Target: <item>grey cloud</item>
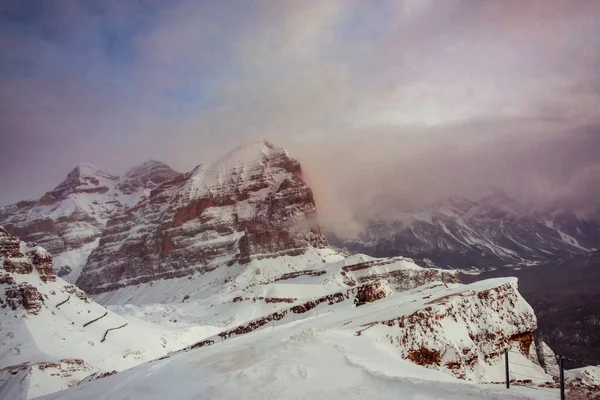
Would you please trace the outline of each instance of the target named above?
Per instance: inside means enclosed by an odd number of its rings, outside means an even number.
[[[481,2],[462,1],[348,2],[257,2],[243,8],[228,3],[181,2],[169,8],[140,13],[152,23],[132,39],[132,61],[123,65],[90,48],[95,72],[106,79],[91,80],[75,67],[60,71],[60,66],[74,59],[69,47],[17,37],[0,50],[18,42],[21,56],[41,63],[54,60],[43,75],[31,77],[0,77],[0,132],[3,144],[0,150],[0,178],[3,189],[0,204],[42,194],[60,181],[73,164],[86,161],[117,175],[148,158],[160,159],[183,171],[217,156],[243,141],[264,138],[289,149],[303,164],[307,179],[314,187],[323,223],[351,232],[366,218],[439,199],[450,194],[476,196],[494,186],[501,186],[519,200],[537,204],[560,201],[581,206],[597,202],[597,192],[592,189],[599,159],[600,95],[600,8],[597,2],[523,1]],[[136,17],[136,6],[124,7],[117,2],[103,11],[115,25]],[[88,24],[76,22],[66,31],[74,35],[100,29],[102,21],[95,18]],[[183,100],[170,94],[184,87],[199,99]]]

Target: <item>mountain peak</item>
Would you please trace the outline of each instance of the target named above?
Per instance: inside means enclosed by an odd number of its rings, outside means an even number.
[[[264,140],[259,140],[246,143],[238,146],[222,157],[218,160],[253,161],[273,153],[287,153],[283,148],[279,148],[271,143]]]
[[[172,170],[166,163],[156,160],[150,159],[130,169],[123,177],[125,179],[129,178],[133,178],[138,179],[146,175],[150,174],[154,171],[159,170]]]
[[[78,173],[93,174],[100,172],[101,173],[102,172],[100,169],[93,165],[88,163],[83,163],[76,165],[72,171],[77,171]]]
[[[118,177],[105,173],[96,167],[90,164],[78,164],[67,176],[65,180],[58,185],[51,193],[55,199],[60,199],[72,193],[80,191],[93,192],[108,190],[107,186],[113,181],[117,180]]]
[[[82,177],[103,178],[113,180],[117,179],[117,177],[106,173],[101,170],[97,167],[91,164],[86,163],[82,163],[75,166],[67,176],[68,177],[73,176]]]
[[[146,161],[141,164],[130,169],[123,177],[121,182],[118,187],[127,194],[136,190],[140,187],[149,188],[153,188],[164,182],[175,178],[181,175],[180,173],[173,170],[165,163],[151,159]]]
[[[217,174],[217,171],[227,171],[234,170],[242,166],[254,164],[265,163],[272,167],[280,167],[291,173],[297,173],[301,171],[300,163],[295,159],[284,149],[264,140],[260,140],[251,142],[238,146],[228,153],[213,162],[209,169],[209,174]]]

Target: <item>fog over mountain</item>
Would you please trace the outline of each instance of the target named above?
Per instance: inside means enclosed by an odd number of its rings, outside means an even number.
[[[0,136],[0,205],[42,195],[78,163],[87,162],[117,176],[147,159],[162,160],[176,170],[185,172],[243,142],[263,138],[283,147],[302,162],[307,182],[313,187],[322,225],[351,234],[363,221],[452,196],[479,197],[499,187],[516,200],[537,208],[557,204],[583,210],[598,205],[600,192],[600,3],[539,0],[490,2],[417,0],[368,2],[228,2],[182,1],[162,2],[74,1],[58,2],[4,2],[0,7]]]
[[[579,212],[595,211],[600,205],[600,165],[599,161],[600,134],[586,133],[531,135],[517,133],[504,135],[457,134],[434,132],[426,135],[413,132],[380,138],[357,138],[353,143],[345,142],[336,146],[332,143],[297,154],[305,167],[307,179],[315,191],[322,224],[342,235],[351,234],[369,219],[392,219],[407,211],[415,211],[453,196],[476,200],[491,194],[501,192],[533,212],[556,208]]]

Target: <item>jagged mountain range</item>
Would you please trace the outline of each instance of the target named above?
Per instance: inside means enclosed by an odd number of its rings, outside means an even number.
[[[179,277],[238,263],[248,263],[251,259],[302,254],[310,248],[325,248],[326,243],[318,224],[312,190],[301,180],[301,165],[284,150],[263,140],[238,147],[210,164],[198,166],[184,175],[176,172],[163,163],[150,161],[132,169],[122,177],[115,177],[88,165],[77,166],[60,185],[37,200],[26,201],[0,208],[0,225],[27,242],[34,242],[47,248],[53,256],[59,275],[90,293],[95,293],[159,279]]]
[[[0,208],[0,223],[5,229],[29,242],[35,242],[48,250],[55,258],[55,265],[60,275],[72,282],[76,280],[82,267],[91,251],[95,248],[109,220],[149,195],[151,190],[164,182],[175,178],[181,175],[163,163],[156,161],[149,161],[132,169],[121,177],[113,176],[105,173],[93,166],[85,164],[76,166],[59,185],[38,199],[23,201]]]
[[[363,229],[357,237],[345,239],[331,232],[327,235],[331,243],[350,251],[382,257],[402,254],[422,261],[426,264],[464,269],[475,267],[481,269],[510,265],[538,263],[588,252],[600,248],[600,209],[584,213],[555,208],[541,211],[525,207],[500,192],[473,201],[454,197],[419,210],[404,212],[382,219],[376,219],[366,222]]]

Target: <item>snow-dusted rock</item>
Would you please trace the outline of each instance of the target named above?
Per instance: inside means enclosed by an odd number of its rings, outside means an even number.
[[[600,386],[600,366],[588,366],[580,368],[571,370],[566,372],[566,382],[576,383],[585,386]]]
[[[487,365],[492,365],[502,358],[506,348],[511,349],[528,359],[533,340],[533,333],[536,328],[536,320],[533,310],[518,293],[516,279],[489,280],[448,290],[446,296],[436,293],[423,295],[424,303],[411,313],[402,313],[394,318],[377,320],[364,324],[358,333],[385,338],[393,345],[397,347],[402,356],[418,364],[446,371],[460,378],[481,381]]]
[[[167,278],[175,278],[237,264],[248,264],[251,260],[303,254],[310,248],[323,248],[327,244],[320,232],[312,192],[302,180],[300,164],[285,151],[266,142],[257,142],[237,148],[208,166],[199,166],[192,171],[153,190],[150,195],[132,208],[108,221],[97,248],[91,253],[77,283],[83,289],[92,294],[116,289],[120,287]]]
[[[558,362],[556,356],[554,352],[544,341],[540,341],[536,346],[537,355],[538,357],[539,363],[549,375],[555,377],[559,377],[559,367]]]
[[[28,242],[35,242],[53,254],[55,266],[59,274],[71,282],[75,281],[90,252],[96,247],[107,220],[112,216],[121,213],[123,209],[134,205],[158,185],[179,175],[162,162],[149,161],[131,170],[121,178],[107,174],[90,165],[85,164],[77,166],[68,174],[67,178],[54,189],[37,200],[22,201],[15,204],[0,208],[0,224],[9,232]]]
[[[587,366],[581,368],[565,371],[565,378],[567,389],[567,398],[579,400],[579,399],[594,400],[600,399],[600,366]]]

